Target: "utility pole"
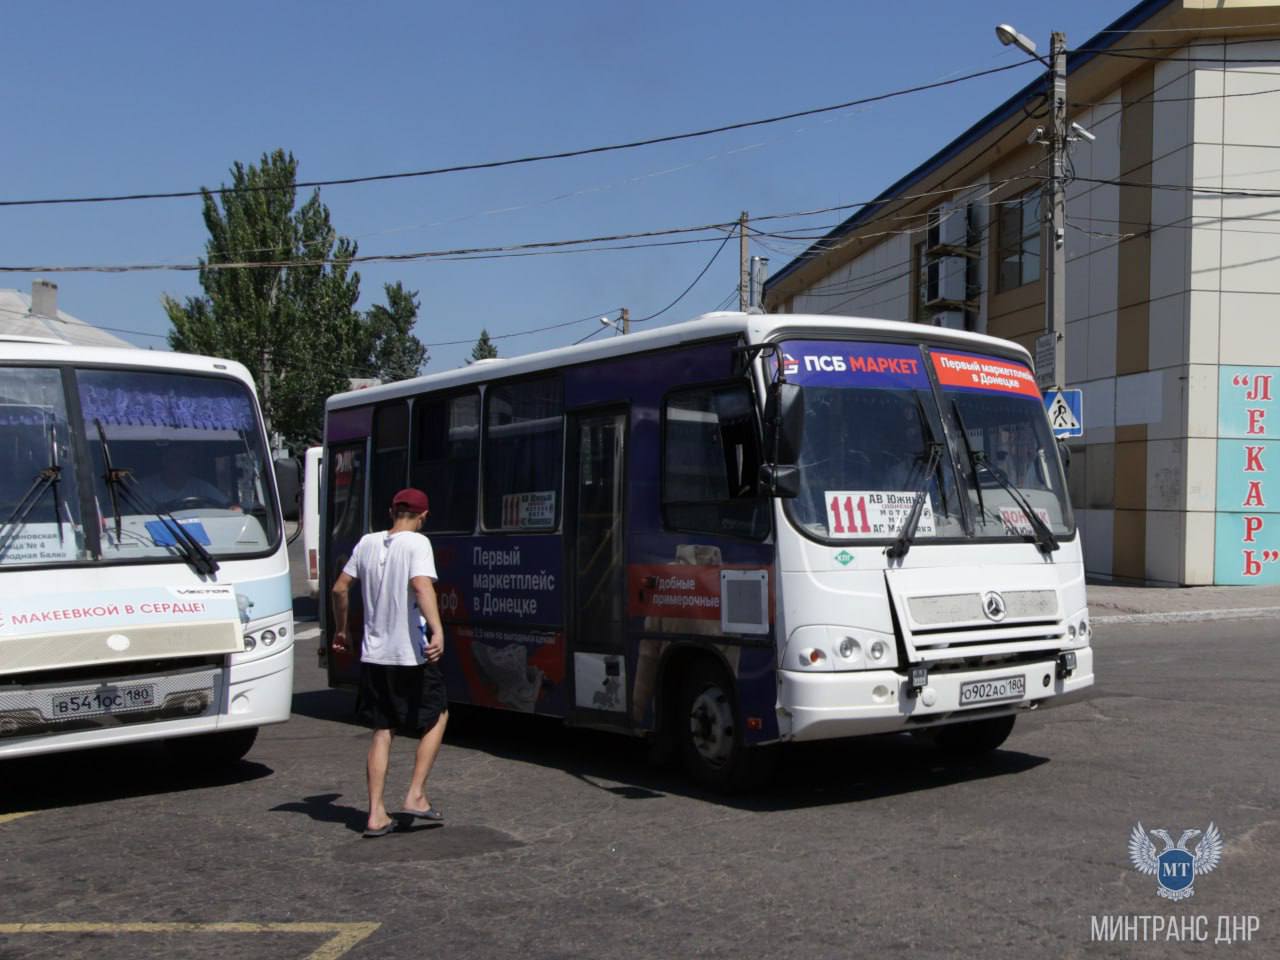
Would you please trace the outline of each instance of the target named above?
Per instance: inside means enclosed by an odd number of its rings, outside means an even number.
[[[1050,61],[1050,92],[1048,140],[1051,152],[1050,177],[1046,185],[1043,201],[1049,207],[1043,213],[1045,237],[1042,246],[1047,256],[1045,282],[1046,335],[1052,335],[1054,352],[1053,387],[1062,388],[1066,382],[1066,344],[1065,167],[1068,133],[1066,90],[1066,33],[1053,32],[1051,36]]]
[[[621,314],[620,318],[621,322],[621,331],[623,335],[630,334],[630,318],[629,309],[624,306],[621,310]]]
[[[739,312],[746,313],[749,305],[749,297],[750,281],[747,230],[748,213],[744,210],[740,215],[739,222],[740,252]]]

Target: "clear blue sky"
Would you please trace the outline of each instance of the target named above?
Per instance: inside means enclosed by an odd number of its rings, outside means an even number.
[[[992,27],[1008,20],[1045,49],[1055,28],[1077,46],[1129,8],[1129,3],[923,2],[891,3],[628,2],[450,3],[223,2],[204,6],[169,2],[18,4],[5,11],[5,148],[0,155],[0,199],[178,190],[222,184],[233,161],[253,162],[276,146],[294,152],[302,179],[325,179],[483,161],[646,138],[821,106],[1013,62],[1019,56],[998,44]],[[1029,67],[864,108],[662,146],[492,171],[323,189],[335,225],[367,254],[489,246],[661,229],[870,199],[1036,75]],[[362,265],[362,307],[382,298],[382,284],[399,279],[421,296],[418,336],[427,344],[513,332],[628,307],[639,317],[669,304],[708,263],[716,243],[638,250],[461,262]],[[0,263],[4,265],[194,262],[206,241],[197,199],[60,207],[0,208]],[[162,293],[182,297],[200,292],[194,273],[43,274],[59,284],[60,307],[92,323],[162,336],[126,335],[137,345],[165,348]],[[689,296],[655,324],[675,322],[717,307],[737,286],[737,249],[733,240]],[[503,356],[564,345],[591,331],[595,322],[497,343]],[[427,372],[457,367],[471,348],[433,345]],[[36,273],[6,273],[0,285],[28,291]],[[767,254],[775,271],[799,248],[780,245]]]

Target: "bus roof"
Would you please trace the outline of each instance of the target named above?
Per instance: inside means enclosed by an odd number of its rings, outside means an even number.
[[[254,381],[246,367],[236,361],[175,352],[134,348],[96,347],[24,339],[20,340],[5,340],[4,361],[33,362],[103,366],[155,368],[159,370],[230,375],[252,386]]]
[[[476,363],[463,368],[336,394],[327,399],[326,410],[343,409],[413,394],[500,379],[683,344],[738,335],[753,343],[776,339],[782,334],[809,335],[831,333],[902,337],[952,342],[958,347],[993,350],[1005,354],[1014,354],[1030,363],[1028,351],[1016,343],[984,335],[913,323],[824,315],[788,314],[747,314],[736,312],[707,313],[691,320],[648,331],[514,357]]]

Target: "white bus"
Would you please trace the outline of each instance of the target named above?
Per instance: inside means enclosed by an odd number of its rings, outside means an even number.
[[[291,708],[293,645],[292,602],[280,509],[254,384],[247,370],[235,362],[173,353],[84,347],[9,338],[0,342],[0,730],[0,758],[160,738],[171,744],[176,757],[205,762],[233,762],[248,752],[261,725],[287,721]]]
[[[678,751],[694,778],[730,789],[754,780],[784,742],[917,730],[952,750],[980,753],[1000,746],[1019,715],[1083,693],[1094,681],[1082,556],[1059,455],[1025,349],[1009,341],[921,325],[816,316],[714,314],[664,329],[451,371],[332,397],[327,403],[321,569],[322,601],[360,535],[385,526],[391,495],[406,484],[425,489],[433,505],[424,530],[434,543],[446,639],[445,670],[452,699],[652,737]],[[321,643],[333,685],[353,682],[354,655],[331,649],[332,625],[326,623]]]
[[[299,518],[302,528],[303,552],[309,596],[314,599],[319,596],[319,546],[320,542],[319,519],[319,508],[321,492],[322,460],[322,446],[312,446],[305,451],[303,468],[302,507]]]

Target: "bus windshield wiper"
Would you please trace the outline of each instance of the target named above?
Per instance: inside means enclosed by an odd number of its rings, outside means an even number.
[[[117,544],[121,541],[122,532],[121,503],[134,512],[155,516],[172,534],[175,546],[196,571],[211,576],[219,569],[219,565],[212,555],[171,513],[163,511],[147,500],[138,487],[130,469],[113,466],[109,445],[100,419],[94,420],[102,449],[105,467],[104,479],[111,497],[115,519]]]
[[[1034,533],[1035,542],[1042,552],[1049,553],[1059,549],[1059,543],[1055,535],[1035,511],[1022,493],[1015,487],[1001,470],[989,461],[984,451],[973,451],[971,455],[972,462],[977,466],[982,466],[1011,497],[1027,519]]]
[[[972,474],[977,503],[980,516],[985,523],[986,513],[981,487],[981,483],[977,473],[977,465],[973,448],[969,438],[967,428],[957,399],[952,397],[952,408],[962,439]]]
[[[885,550],[886,555],[894,559],[903,557],[911,548],[927,496],[927,489],[934,476],[944,451],[944,444],[935,440],[927,444],[928,451],[923,473],[914,493],[914,502],[897,538]]]
[[[54,497],[54,512],[58,530],[59,543],[63,543],[63,530],[57,489],[62,468],[57,464],[56,444],[51,448],[51,458],[50,465],[38,471],[31,485],[21,498],[13,511],[0,528],[0,555],[6,551],[25,524],[29,515],[41,499],[46,490],[52,490]]]

